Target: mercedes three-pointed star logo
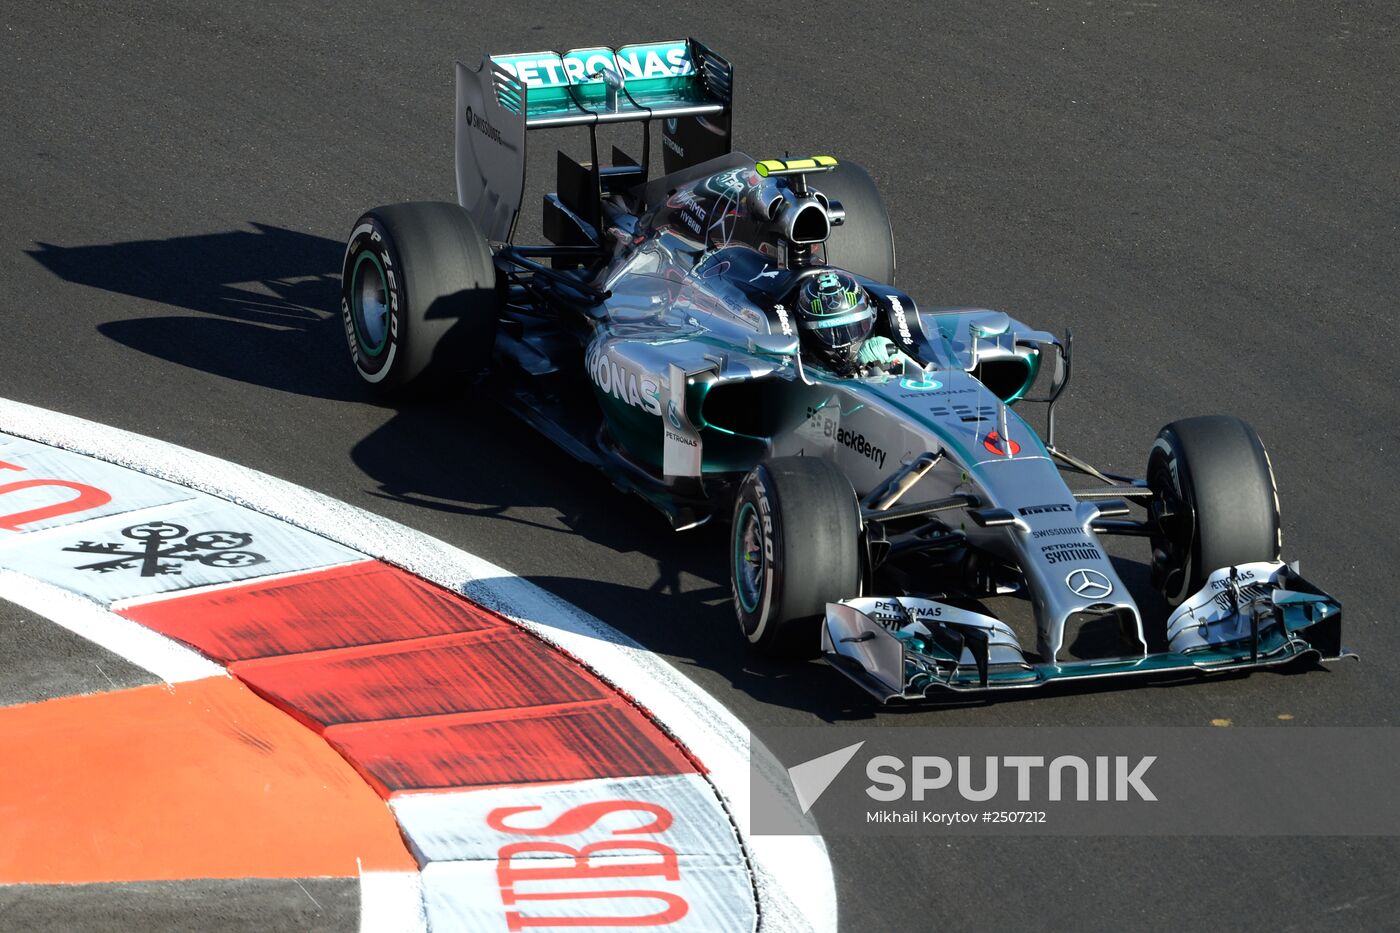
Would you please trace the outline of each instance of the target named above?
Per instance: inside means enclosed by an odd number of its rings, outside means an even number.
[[[1066,577],[1066,584],[1071,591],[1084,598],[1101,599],[1108,596],[1113,590],[1113,586],[1108,577],[1104,574],[1098,571],[1086,568],[1081,568],[1073,571]]]

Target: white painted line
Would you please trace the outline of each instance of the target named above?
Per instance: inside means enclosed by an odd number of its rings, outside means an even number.
[[[21,403],[0,399],[0,431],[92,456],[218,496],[305,529],[350,548],[397,565],[438,584],[457,590],[514,620],[543,639],[571,653],[600,676],[635,698],[704,763],[710,780],[733,819],[750,858],[763,931],[836,930],[837,912],[834,881],[824,842],[817,836],[752,836],[749,830],[749,732],[732,713],[675,669],[626,636],[561,599],[487,561],[384,518],[248,468],[167,443]],[[785,770],[764,764],[766,780],[787,782]]]
[[[360,933],[426,933],[428,928],[424,905],[421,875],[417,872],[362,872],[360,876],[361,897],[360,902]]]
[[[225,674],[224,668],[195,651],[121,616],[114,614],[91,600],[56,586],[10,570],[0,570],[0,597],[30,610],[124,658],[169,683],[192,681]]]

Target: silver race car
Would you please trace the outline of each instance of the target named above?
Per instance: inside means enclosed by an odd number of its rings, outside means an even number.
[[[344,258],[342,312],[352,361],[363,379],[389,394],[474,382],[575,456],[654,504],[680,529],[719,517],[732,522],[728,546],[735,612],[745,639],[772,655],[824,658],[880,700],[1042,686],[1052,681],[1183,671],[1209,673],[1341,658],[1340,605],[1282,561],[1278,504],[1269,458],[1254,431],[1238,418],[1207,415],[1162,428],[1140,479],[1101,471],[1056,446],[1053,408],[1070,380],[1072,343],[988,309],[925,306],[895,286],[895,255],[888,215],[865,170],[826,156],[757,160],[731,149],[732,66],[694,39],[622,47],[490,56],[476,70],[457,64],[456,165],[459,203],[401,203],[368,211],[354,226]],[[528,131],[555,127],[585,127],[590,149],[586,162],[558,153],[556,190],[543,196],[541,225],[547,246],[513,242],[524,189]],[[1100,544],[1104,534],[1142,537],[1150,550],[1151,580],[1170,608],[1169,618],[1146,620]],[[998,594],[1024,597],[1034,621],[1025,641],[980,602]],[[642,125],[640,160],[614,147],[607,164],[599,156],[599,131],[623,122]],[[1045,406],[1044,439],[1019,412],[1032,403]],[[659,126],[661,174],[653,176],[652,124]]]

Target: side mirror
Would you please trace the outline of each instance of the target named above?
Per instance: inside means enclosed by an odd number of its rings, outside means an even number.
[[[750,352],[776,356],[790,357],[799,355],[799,337],[780,334],[756,334],[750,336],[748,342],[748,348]]]
[[[841,202],[837,200],[829,200],[827,203],[827,214],[831,226],[840,226],[845,224],[846,213]]]
[[[1056,354],[1052,378],[1052,382],[1050,394],[1051,398],[1057,398],[1069,380],[1071,366],[1072,332],[1067,330],[1064,341]]]
[[[1003,312],[983,311],[969,323],[972,338],[988,338],[1002,335],[1007,333],[1011,323],[1009,316]]]

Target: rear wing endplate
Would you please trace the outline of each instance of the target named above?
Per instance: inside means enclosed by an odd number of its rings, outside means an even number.
[[[667,174],[730,152],[733,66],[694,39],[608,47],[488,56],[475,70],[456,63],[456,169],[459,203],[468,210],[491,241],[510,241],[523,194],[526,159],[525,130],[577,126],[590,127],[596,168],[596,127],[601,124],[644,121],[644,179],[650,170],[650,120],[663,120],[663,164]]]

